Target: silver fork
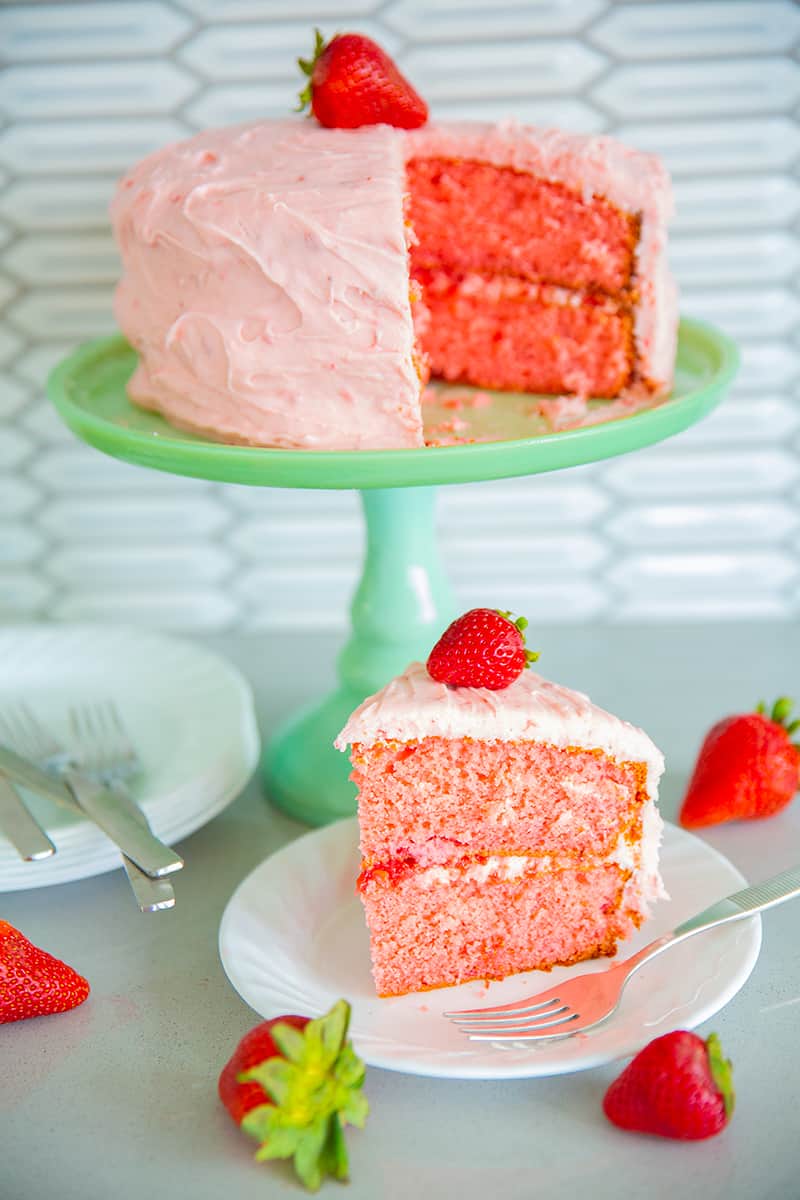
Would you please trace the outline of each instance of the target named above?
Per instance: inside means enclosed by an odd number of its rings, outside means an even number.
[[[69,709],[69,720],[71,731],[80,750],[80,761],[84,770],[115,790],[117,797],[142,824],[149,829],[147,817],[128,793],[127,784],[141,772],[141,762],[139,753],[127,732],[118,708],[112,699]],[[175,894],[171,882],[163,877],[156,879],[148,877],[130,860],[123,855],[123,864],[142,908],[142,901],[147,902],[142,911],[157,911],[175,906]]]
[[[636,954],[605,971],[580,975],[523,1000],[493,1007],[443,1013],[445,1017],[455,1022],[461,1032],[468,1034],[471,1040],[526,1042],[568,1037],[595,1027],[613,1014],[619,1005],[625,986],[634,973],[647,962],[671,947],[698,933],[748,917],[800,895],[800,867],[783,872],[762,883],[741,890],[719,901],[649,944]]]
[[[0,716],[0,731],[9,742],[16,745],[20,752],[37,761],[49,772],[64,779],[75,795],[79,807],[82,811],[81,795],[85,795],[85,780],[93,775],[91,771],[85,771],[83,785],[80,777],[82,764],[76,754],[67,750],[25,705],[20,705],[13,713]],[[154,878],[145,873],[129,856],[122,852],[122,863],[141,911],[151,912],[174,906],[175,898],[171,883],[163,878]],[[134,819],[144,828],[150,829],[143,812],[130,801]]]
[[[114,701],[110,700],[71,708],[69,712],[69,720],[72,733],[81,750],[80,760],[85,769],[94,773],[105,783],[123,789],[131,779],[141,772],[141,763],[139,754],[124,725],[120,712]]]

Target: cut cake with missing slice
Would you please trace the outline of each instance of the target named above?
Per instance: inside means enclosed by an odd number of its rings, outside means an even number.
[[[117,321],[139,357],[127,390],[134,404],[160,412],[171,424],[224,442],[314,450],[413,448],[425,444],[421,399],[428,376],[500,390],[611,398],[636,392],[664,397],[672,387],[678,320],[677,294],[668,263],[668,228],[673,206],[670,180],[660,160],[608,138],[509,123],[435,122],[411,131],[380,125],[335,130],[291,118],[207,131],[148,156],[121,179],[110,212],[124,270],[114,296]]]
[[[617,942],[629,936],[648,914],[650,903],[665,894],[657,863],[662,823],[655,804],[664,758],[643,731],[593,705],[586,696],[548,681],[528,670],[501,692],[481,687],[453,687],[433,680],[422,662],[416,663],[357,708],[335,743],[341,751],[349,744],[358,799],[362,863],[358,886],[368,922],[375,989],[384,997],[481,979],[491,979],[615,953]]]

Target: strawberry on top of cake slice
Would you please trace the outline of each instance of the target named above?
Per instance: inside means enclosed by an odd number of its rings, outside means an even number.
[[[524,622],[490,608],[465,613],[445,633],[425,664],[416,662],[356,709],[335,743],[341,751],[349,745],[357,789],[362,866],[358,886],[369,929],[373,974],[378,994],[387,996],[572,963],[611,953],[647,918],[652,902],[665,895],[658,865],[662,822],[655,803],[664,760],[650,738],[641,730],[593,705],[585,695],[548,681],[528,668],[534,656],[524,648]]]

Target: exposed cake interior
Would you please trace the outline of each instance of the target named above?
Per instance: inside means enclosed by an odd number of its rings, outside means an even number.
[[[477,979],[499,979],[516,972],[572,963],[614,952],[618,939],[627,935],[639,921],[622,907],[627,872],[615,864],[583,868],[571,865],[544,869],[532,859],[512,857],[404,872],[390,882],[384,875],[362,879],[362,896],[370,931],[373,978],[379,995],[386,996],[416,992]]]
[[[607,200],[525,172],[484,162],[425,157],[410,159],[406,166],[410,224],[412,229],[411,272],[421,286],[429,317],[418,329],[418,339],[435,376],[491,388],[544,392],[568,391],[601,397],[613,397],[633,380],[636,366],[633,317],[635,256],[640,224],[637,215],[623,212]]]
[[[627,936],[645,916],[658,835],[646,786],[647,766],[644,762],[617,762],[604,752],[525,741],[487,741],[433,736],[410,742],[390,741],[352,747],[353,777],[359,789],[359,818],[363,864],[359,885],[371,934],[373,973],[379,994],[390,995],[479,978],[498,978],[515,971],[549,967],[614,952],[618,939]]]

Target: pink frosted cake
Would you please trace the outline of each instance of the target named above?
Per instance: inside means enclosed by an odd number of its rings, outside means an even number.
[[[662,823],[655,804],[664,759],[645,732],[594,706],[586,696],[549,682],[528,669],[501,691],[436,683],[423,663],[415,663],[355,711],[335,743],[341,751],[350,744],[358,801],[362,864],[358,885],[369,927],[374,980],[379,995],[395,995],[609,955],[647,917],[650,903],[664,894],[657,863]]]
[[[296,118],[210,131],[151,155],[122,179],[112,206],[112,220],[124,267],[114,306],[119,325],[140,355],[128,392],[136,404],[159,411],[176,426],[227,442],[307,449],[416,447],[424,444],[420,396],[429,375],[495,389],[614,398],[635,385],[657,395],[670,389],[675,353],[678,304],[667,264],[667,223],[673,210],[669,180],[658,160],[611,140],[513,124],[429,124],[411,131],[381,125],[329,130]]]

